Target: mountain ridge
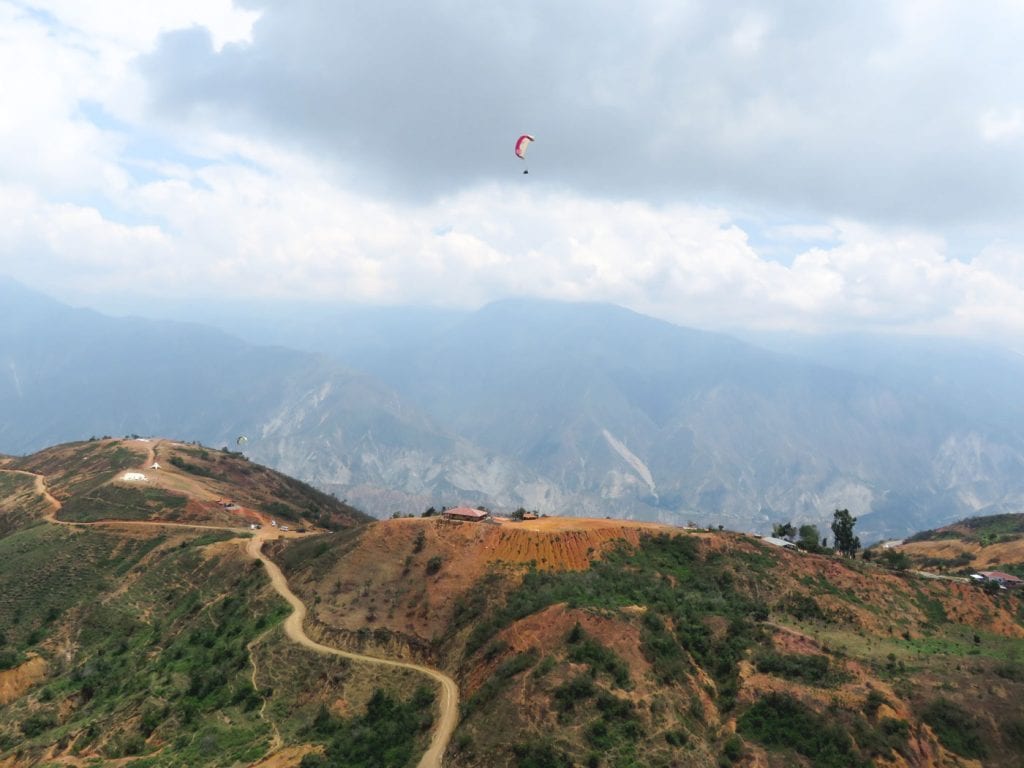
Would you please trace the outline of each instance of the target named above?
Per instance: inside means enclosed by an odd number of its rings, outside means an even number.
[[[722,524],[764,531],[783,518],[822,524],[835,508],[851,508],[871,539],[891,538],[968,514],[1017,510],[1024,506],[1024,429],[1011,408],[998,420],[999,400],[1024,378],[1011,357],[930,357],[901,374],[892,361],[912,355],[879,351],[886,364],[858,358],[843,368],[822,366],[811,356],[769,351],[721,334],[682,328],[610,305],[507,300],[468,314],[347,310],[350,322],[335,326],[298,314],[291,325],[302,342],[305,318],[319,323],[314,352],[255,346],[199,325],[117,318],[71,309],[8,284],[5,295],[22,296],[0,305],[0,419],[0,449],[14,454],[43,443],[103,434],[182,433],[209,445],[227,445],[246,433],[253,457],[297,475],[380,516],[466,502],[510,510],[520,506],[552,513]],[[965,385],[924,386],[948,360],[976,360]],[[992,402],[963,410],[964,387],[983,380],[987,369],[1004,383],[978,391]],[[274,341],[289,341],[285,327]],[[377,326],[359,326],[369,316]]]

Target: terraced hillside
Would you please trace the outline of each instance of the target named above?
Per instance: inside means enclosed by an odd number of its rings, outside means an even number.
[[[337,536],[278,543],[274,553],[311,608],[310,625],[323,639],[425,659],[448,669],[462,687],[462,719],[447,756],[450,766],[969,766],[1017,766],[1024,746],[1024,606],[1018,594],[991,595],[967,583],[927,579],[869,562],[776,549],[750,536],[607,520],[462,523],[420,518],[391,520]]]

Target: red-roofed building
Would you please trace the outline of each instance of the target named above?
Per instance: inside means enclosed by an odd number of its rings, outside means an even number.
[[[448,520],[478,522],[484,520],[489,517],[489,513],[485,511],[466,507],[459,507],[443,511],[443,517]]]
[[[1019,577],[1004,572],[996,571],[978,571],[979,575],[983,577],[987,580],[996,582],[1005,587],[1017,587],[1024,583]]]

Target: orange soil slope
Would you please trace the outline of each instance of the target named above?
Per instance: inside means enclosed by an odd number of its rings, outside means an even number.
[[[520,522],[452,522],[437,518],[410,518],[381,521],[364,529],[357,544],[326,574],[320,575],[309,585],[321,599],[315,609],[317,619],[329,626],[348,631],[377,627],[428,640],[444,627],[458,599],[492,568],[508,567],[518,572],[531,563],[541,569],[580,570],[603,552],[624,542],[636,545],[642,532],[682,533],[681,529],[656,524],[614,520],[550,518]],[[428,561],[439,558],[440,566],[436,573],[428,573]]]
[[[18,666],[8,670],[0,671],[0,707],[17,699],[32,686],[45,678],[47,670],[47,663],[42,657],[33,656]]]

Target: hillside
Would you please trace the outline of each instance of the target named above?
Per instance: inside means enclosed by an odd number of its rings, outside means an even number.
[[[461,523],[434,516],[370,522],[350,507],[235,454],[167,440],[97,440],[57,447],[0,462],[0,753],[0,767],[109,764],[147,767],[245,764],[285,768],[437,766],[426,746],[434,743],[449,768],[687,766],[1015,766],[1024,747],[1024,593],[987,590],[953,579],[929,579],[869,562],[777,549],[750,535],[608,519],[550,518]],[[966,520],[953,527],[985,547],[1015,543],[1019,519]],[[270,582],[257,558],[264,544],[284,572]],[[280,599],[289,586],[305,602],[305,622]],[[460,700],[458,725],[450,742],[438,725]],[[459,684],[439,697],[440,668]]]
[[[315,636],[371,651],[429,660],[448,669],[462,688],[462,718],[447,756],[449,766],[856,766],[1015,766],[1024,746],[1024,665],[1024,604],[1019,593],[991,595],[969,584],[924,579],[869,563],[781,550],[744,535],[605,520],[544,519],[526,522],[462,523],[416,518],[389,520],[339,536],[277,543],[273,552],[310,608],[308,624]]]
[[[969,518],[943,527],[914,534],[893,549],[907,556],[910,564],[923,570],[966,575],[979,570],[998,570],[1024,577],[1024,514],[1017,513]]]
[[[51,448],[26,457],[8,457],[0,466],[0,680],[0,766],[70,765],[207,766],[259,765],[286,768],[342,750],[349,765],[402,765],[425,751],[435,717],[435,687],[415,669],[388,666],[298,645],[283,620],[291,611],[251,552],[262,539],[285,535],[271,526],[252,532],[250,521],[293,518],[297,527],[323,524],[342,531],[365,522],[363,514],[298,482],[234,455],[164,440],[99,440]],[[387,752],[392,762],[362,761]],[[125,480],[126,471],[145,475],[146,480]]]

